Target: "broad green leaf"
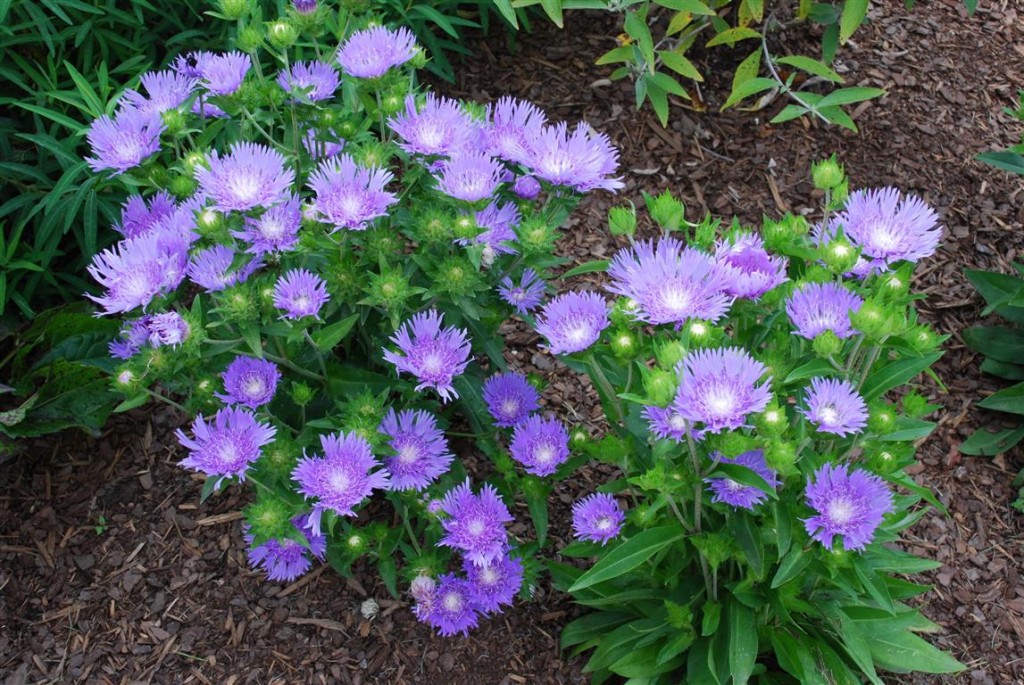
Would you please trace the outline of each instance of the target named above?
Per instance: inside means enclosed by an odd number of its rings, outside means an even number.
[[[823,108],[851,104],[883,96],[887,91],[878,88],[862,87],[851,87],[838,89],[827,95],[818,103],[818,108]]]
[[[883,435],[880,439],[886,442],[912,441],[921,439],[931,434],[937,426],[934,422],[906,417],[900,417],[897,421],[893,432]]]
[[[943,352],[939,351],[920,357],[913,357],[892,362],[876,371],[868,377],[861,389],[861,393],[867,401],[871,401],[881,397],[890,390],[908,382],[930,366],[942,356]]]
[[[654,41],[646,20],[645,12],[628,11],[624,23],[624,29],[629,36],[634,39],[643,57],[648,72],[653,71],[655,64]]]
[[[563,23],[562,0],[539,0],[545,12],[554,24],[559,28],[563,28],[564,24]]]
[[[683,12],[687,12],[698,15],[711,16],[715,16],[715,11],[706,4],[700,0],[656,0],[657,4],[676,11]]]
[[[978,154],[976,159],[983,162],[1004,170],[1017,174],[1024,174],[1024,156],[1014,152],[1006,151],[996,151]]]
[[[858,129],[852,118],[843,110],[839,106],[821,107],[816,105],[815,111],[831,123],[839,125],[852,131],[857,133]]]
[[[771,582],[771,588],[776,589],[798,575],[811,561],[811,555],[801,548],[794,546],[782,560],[776,573]]]
[[[729,667],[733,685],[744,685],[748,682],[754,667],[758,650],[758,639],[757,628],[752,610],[735,599],[730,599],[729,604],[729,613],[728,621],[729,633]]]
[[[567,271],[560,276],[560,279],[566,279],[571,277],[594,272],[605,271],[610,263],[609,260],[593,260],[582,264]]]
[[[894,631],[890,632],[876,632],[867,643],[876,664],[883,669],[897,673],[921,672],[934,674],[959,672],[965,669],[964,665],[951,656],[937,649],[918,636],[908,631]]]
[[[783,382],[784,385],[788,385],[796,381],[823,375],[834,373],[836,370],[832,363],[825,359],[816,358],[811,361],[799,366],[788,375]]]
[[[318,349],[322,352],[328,352],[334,348],[337,344],[347,336],[358,319],[360,314],[357,313],[336,322],[317,331],[312,337]]]
[[[775,63],[791,66],[806,72],[826,79],[836,83],[842,83],[843,79],[838,73],[820,61],[805,56],[797,55],[779,57],[775,59]]]
[[[781,123],[803,116],[811,111],[805,107],[799,105],[789,104],[775,116],[771,119],[770,123]]]
[[[971,348],[981,352],[988,357],[1004,363],[1016,363],[1021,361],[1024,350],[1024,331],[1002,326],[988,326],[986,327],[972,327],[963,331],[963,337]]]
[[[569,592],[573,593],[601,582],[622,576],[651,558],[666,546],[683,539],[683,534],[677,526],[663,526],[642,531],[619,545],[599,561],[570,587]]]
[[[762,477],[752,469],[739,464],[722,461],[715,464],[714,471],[710,474],[709,478],[727,478],[742,485],[753,487],[767,495],[772,499],[778,499],[777,491]]]
[[[724,110],[742,100],[755,94],[770,90],[778,87],[778,83],[771,78],[756,77],[744,82],[740,87],[732,91],[729,97],[720,109]]]
[[[744,59],[736,69],[733,78],[731,91],[735,92],[745,83],[756,77],[759,71],[762,54],[762,49],[760,46]]]
[[[530,515],[536,531],[537,541],[540,546],[544,546],[548,529],[548,515],[547,500],[548,488],[542,486],[539,488],[525,488],[525,497]]]
[[[993,456],[1007,451],[1019,443],[1024,437],[1024,424],[1015,428],[1001,430],[996,432],[992,432],[983,427],[978,429],[965,441],[961,444],[959,449],[961,453],[974,456]]]
[[[846,0],[845,2],[840,20],[840,28],[839,39],[841,43],[845,43],[863,22],[865,18],[869,4],[869,0]]]
[[[597,59],[595,65],[603,65],[620,62],[633,62],[634,51],[631,46],[620,46],[609,51]]]
[[[1024,415],[1024,383],[1019,383],[1008,388],[999,391],[977,403],[977,406],[993,410],[1020,415]]]
[[[992,313],[997,306],[1005,304],[1017,298],[1024,288],[1024,281],[1019,276],[989,271],[968,269],[964,272],[968,279],[983,297],[988,305],[982,314]]]
[[[502,16],[514,29],[518,30],[519,28],[516,12],[512,5],[510,0],[493,0],[493,4],[497,7]]]
[[[761,34],[757,31],[748,27],[734,27],[723,31],[712,38],[706,43],[705,47],[713,47],[718,45],[727,44],[732,45],[742,40],[761,38]]]
[[[659,51],[658,56],[666,67],[687,78],[700,82],[704,80],[700,73],[690,60],[678,52],[670,51]]]
[[[560,643],[563,650],[575,645],[583,643],[595,637],[599,637],[609,633],[614,629],[632,618],[634,614],[612,611],[604,611],[587,614],[569,623],[561,632]]]
[[[982,363],[980,369],[984,373],[988,373],[1007,380],[1020,381],[1024,381],[1024,365],[1001,362],[987,357]]]

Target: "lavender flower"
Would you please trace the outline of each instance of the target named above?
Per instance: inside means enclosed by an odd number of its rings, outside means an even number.
[[[420,381],[416,388],[417,392],[429,386],[436,390],[444,403],[459,396],[452,384],[454,377],[461,374],[467,366],[470,352],[470,344],[465,330],[452,327],[441,328],[442,316],[434,309],[415,315],[403,324],[390,340],[399,347],[398,351],[384,350],[384,359],[394,365],[398,371],[410,373]]]
[[[742,508],[751,510],[757,505],[767,500],[768,495],[757,488],[739,483],[727,477],[713,477],[705,479],[705,483],[709,484],[708,490],[712,493],[712,502],[719,502],[724,503],[734,508]],[[762,450],[752,450],[730,459],[716,452],[711,455],[714,460],[723,463],[731,463],[743,466],[753,471],[762,478],[773,488],[777,488],[780,482],[775,471],[767,466]]]
[[[480,566],[464,559],[463,567],[471,587],[471,597],[476,608],[483,613],[500,612],[502,605],[511,605],[522,584],[524,571],[521,559],[504,556]]]
[[[238,90],[252,65],[249,55],[236,51],[230,53],[218,54],[206,54],[198,63],[197,68],[200,72],[201,84],[210,93],[223,96],[230,95]]]
[[[553,418],[545,419],[535,415],[522,420],[515,427],[510,447],[511,456],[525,468],[526,472],[541,477],[553,474],[559,465],[569,459],[568,434],[559,420]]]
[[[308,185],[316,195],[312,211],[314,218],[334,225],[336,229],[365,230],[366,224],[377,217],[386,215],[389,207],[397,201],[396,195],[384,191],[385,186],[394,178],[392,172],[376,167],[360,168],[348,154],[340,154],[321,162],[309,179]]]
[[[505,428],[513,427],[539,407],[539,395],[536,389],[529,383],[524,375],[512,372],[494,374],[484,384],[482,394],[496,425]]]
[[[178,55],[172,63],[171,68],[182,76],[193,79],[198,79],[202,77],[203,69],[208,60],[215,54],[207,51],[193,51],[188,53]]]
[[[541,188],[540,184],[536,179],[531,176],[526,175],[516,177],[512,188],[514,193],[519,197],[523,199],[534,199],[539,195]]]
[[[235,280],[230,270],[234,257],[234,251],[229,247],[222,245],[215,246],[201,250],[192,256],[187,269],[187,274],[192,281],[208,292],[215,292],[223,290],[234,284]]]
[[[719,348],[693,350],[683,359],[678,368],[680,383],[672,408],[688,421],[704,423],[704,432],[717,433],[727,429],[737,429],[743,426],[747,415],[764,410],[771,398],[768,379],[760,385],[755,384],[767,371],[765,365],[757,361],[741,348]]]
[[[540,305],[547,285],[532,268],[526,268],[522,274],[519,285],[514,284],[510,276],[504,277],[499,285],[498,290],[502,299],[516,310],[520,315],[525,315]]]
[[[113,169],[117,175],[137,166],[146,158],[160,150],[160,135],[165,129],[162,119],[158,113],[129,108],[120,110],[114,119],[106,115],[101,116],[92,123],[86,136],[94,156],[85,160],[93,171],[99,172],[105,169]]]
[[[149,331],[148,324],[151,318],[147,315],[134,320],[125,322],[117,338],[108,344],[108,349],[111,356],[117,359],[128,359],[137,354],[149,341]]]
[[[625,515],[612,495],[604,493],[594,493],[573,504],[572,510],[573,518],[573,532],[575,537],[580,540],[595,542],[604,545],[610,540],[618,535],[624,522]]]
[[[292,269],[279,278],[273,292],[273,302],[275,307],[283,311],[282,318],[289,319],[298,319],[308,316],[319,318],[319,312],[329,299],[325,281],[318,276],[305,269]]]
[[[637,318],[652,324],[674,323],[678,329],[686,320],[693,318],[715,322],[725,315],[732,302],[732,297],[725,292],[727,284],[725,275],[711,256],[701,251],[683,246],[680,241],[670,237],[661,239],[656,245],[653,241],[643,241],[617,252],[606,271],[613,281],[606,287],[609,291],[630,298],[638,304]]]
[[[149,344],[153,347],[170,346],[175,347],[183,343],[188,337],[190,333],[190,326],[178,312],[166,312],[149,317],[146,326]]]
[[[475,218],[476,224],[485,230],[475,237],[475,243],[486,245],[498,254],[514,254],[518,251],[508,243],[515,242],[516,236],[514,229],[521,220],[521,214],[514,204],[509,203],[503,204],[491,202],[486,208],[476,213]]]
[[[236,476],[244,482],[246,469],[261,456],[261,448],[272,442],[277,429],[269,424],[259,423],[250,411],[234,407],[224,407],[216,413],[211,423],[207,423],[200,413],[192,423],[193,438],[189,439],[180,428],[174,433],[182,446],[189,450],[189,456],[178,463],[182,466],[202,472],[211,477],[218,477],[217,486],[226,478]]]
[[[336,60],[345,72],[357,78],[373,78],[380,77],[393,67],[403,64],[415,56],[415,39],[412,33],[404,27],[394,31],[379,26],[353,33],[345,43],[337,51]]]
[[[176,288],[184,277],[188,261],[189,236],[171,226],[161,225],[138,238],[123,240],[114,247],[97,254],[87,269],[90,274],[106,291],[102,296],[85,295],[103,308],[105,314],[124,312],[140,307],[145,308],[156,296],[168,293]]]
[[[232,232],[233,236],[250,243],[246,252],[258,256],[271,253],[285,252],[294,249],[298,242],[298,232],[301,224],[302,216],[299,199],[294,195],[290,195],[285,201],[267,209],[257,218],[246,217],[244,231]]]
[[[442,162],[437,187],[439,191],[453,198],[469,202],[475,202],[490,197],[500,184],[500,179],[503,168],[499,161],[485,153],[466,149],[454,153],[448,160]]]
[[[537,332],[548,339],[548,348],[552,354],[567,354],[582,351],[598,340],[602,331],[610,324],[607,304],[599,294],[590,292],[569,292],[553,299],[546,304],[539,315],[535,327]]]
[[[481,565],[490,563],[503,554],[507,547],[507,534],[504,525],[514,519],[492,485],[486,484],[482,487],[479,495],[474,495],[467,479],[464,483],[449,491],[442,502],[442,509],[449,517],[441,520],[445,534],[438,544],[460,550],[473,563]]]
[[[488,107],[488,123],[483,134],[483,148],[489,153],[511,162],[523,164],[529,162],[528,149],[531,141],[540,135],[546,122],[546,117],[540,109],[531,103],[510,97],[504,97]]]
[[[932,255],[936,251],[942,232],[938,224],[938,216],[932,208],[915,196],[903,196],[897,188],[888,187],[880,189],[856,191],[850,194],[843,211],[837,215],[835,222],[843,226],[845,236],[869,258],[873,267],[884,271],[895,262],[904,261],[914,262]]]
[[[886,514],[894,510],[892,493],[880,477],[863,470],[857,469],[851,472],[848,465],[825,464],[807,481],[806,494],[808,504],[819,514],[804,520],[808,534],[827,548],[832,549],[834,536],[842,536],[844,549],[861,551],[873,540],[875,532]]]
[[[380,432],[389,437],[388,444],[396,455],[385,458],[384,463],[391,475],[391,490],[423,490],[449,470],[453,458],[443,432],[438,428],[435,418],[427,412],[407,410],[397,413],[391,408],[380,425]]]
[[[233,145],[229,154],[222,158],[213,150],[208,161],[209,167],[198,167],[195,173],[201,192],[213,200],[213,207],[220,211],[244,211],[259,207],[268,207],[288,199],[295,172],[285,166],[285,159],[280,153],[264,145],[242,142]]]
[[[124,98],[128,106],[147,113],[161,113],[178,108],[192,95],[196,85],[196,79],[173,70],[145,72],[141,77],[141,83],[149,97],[142,96],[138,91],[130,90],[125,93]]]
[[[173,198],[165,191],[158,191],[148,202],[139,195],[132,195],[122,206],[121,221],[112,227],[126,238],[136,238],[149,232],[162,219],[173,213],[176,208],[176,204]]]
[[[293,0],[292,4],[296,12],[301,15],[311,15],[315,13],[317,8],[317,0]]]
[[[373,489],[387,489],[390,484],[389,474],[384,470],[370,471],[381,464],[373,457],[369,443],[355,433],[341,433],[319,437],[324,455],[305,456],[300,460],[290,476],[300,485],[298,492],[308,498],[317,498],[307,526],[317,535],[321,535],[321,520],[323,512],[328,509],[340,516],[356,516],[355,507],[372,493]]]
[[[297,62],[291,65],[289,69],[281,71],[277,78],[278,85],[284,90],[293,96],[293,101],[302,102],[306,101],[317,102],[332,98],[340,83],[338,74],[332,65],[314,60],[305,62]]]
[[[411,154],[434,155],[448,155],[469,145],[477,135],[478,124],[462,110],[458,101],[428,93],[421,109],[417,107],[414,95],[407,95],[405,112],[396,115],[388,121],[388,126],[402,139],[398,143],[399,147]]]
[[[238,355],[228,366],[222,375],[226,394],[216,394],[218,398],[230,404],[240,404],[255,409],[270,402],[274,396],[281,374],[274,362]]]
[[[725,293],[740,298],[756,299],[768,291],[786,281],[787,260],[783,257],[773,257],[765,250],[763,241],[759,236],[749,233],[741,233],[730,240],[719,242],[715,254],[719,269],[725,280]]]
[[[414,615],[422,622],[427,622],[436,602],[437,590],[437,585],[433,578],[427,575],[421,574],[415,577],[410,584],[410,594],[414,597],[415,603],[413,610]]]
[[[799,409],[815,426],[818,431],[843,436],[861,431],[867,424],[868,412],[866,403],[851,383],[841,380],[817,377],[812,379],[806,396],[807,410]]]
[[[595,132],[589,125],[580,122],[570,135],[565,122],[552,126],[544,126],[528,132],[527,153],[524,163],[531,169],[534,176],[556,185],[571,187],[581,193],[597,188],[614,191],[625,186],[619,178],[609,178],[618,168],[618,153],[604,134]]]
[[[825,331],[832,331],[838,338],[847,338],[854,334],[850,321],[850,312],[858,311],[864,300],[837,283],[806,283],[793,292],[786,302],[786,311],[791,321],[797,328],[795,334],[811,340]]]
[[[665,408],[654,406],[647,406],[643,411],[643,416],[647,419],[650,431],[659,439],[668,439],[678,442],[685,441],[687,423],[686,418],[672,406]]]
[[[458,633],[468,635],[469,630],[477,626],[479,617],[474,600],[473,587],[469,581],[459,578],[453,574],[443,574],[440,578],[433,596],[430,611],[425,613],[425,622],[437,629],[441,636],[450,636]]]
[[[264,568],[270,581],[291,582],[307,572],[312,564],[311,556],[321,561],[325,558],[327,543],[326,537],[313,534],[304,529],[308,523],[308,516],[299,516],[292,519],[292,524],[306,539],[308,548],[296,540],[285,538],[280,540],[270,539],[259,545],[254,545],[255,536],[249,533],[249,526],[246,524],[244,538],[249,547],[247,555],[251,566],[255,569]]]

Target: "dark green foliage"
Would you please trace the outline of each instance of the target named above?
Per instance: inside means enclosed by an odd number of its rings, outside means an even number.
[[[977,159],[1009,172],[1024,175],[1024,137],[1021,143],[1002,151],[987,152],[978,155]],[[1024,122],[1024,90],[1017,93],[1020,98],[1020,103],[1016,111],[1005,107],[1004,111],[1018,120]]]

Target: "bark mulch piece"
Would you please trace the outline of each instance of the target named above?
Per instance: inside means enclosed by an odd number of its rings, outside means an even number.
[[[932,639],[970,666],[957,677],[893,677],[893,683],[1024,683],[1024,520],[1008,507],[1016,491],[1009,483],[1024,463],[1021,450],[992,460],[961,457],[956,447],[988,418],[971,404],[999,386],[980,376],[977,356],[964,346],[958,332],[977,321],[982,303],[962,274],[968,268],[1008,270],[1024,248],[1020,180],[972,161],[976,153],[1017,142],[1020,126],[1002,112],[1024,84],[1018,65],[1024,50],[1024,18],[1013,1],[983,3],[974,19],[967,19],[959,0],[931,0],[907,13],[899,2],[873,4],[869,23],[842,52],[837,66],[850,84],[883,87],[889,95],[857,109],[858,136],[808,120],[775,127],[765,124],[784,103],[778,100],[759,112],[714,112],[727,96],[729,56],[697,56],[711,71],[701,94],[711,113],[678,107],[664,130],[649,111],[635,112],[631,84],[606,80],[610,69],[593,66],[596,58],[615,45],[616,16],[572,12],[562,32],[539,20],[536,34],[519,34],[515,53],[498,34],[470,44],[476,58],[458,68],[458,84],[435,84],[444,93],[489,101],[506,94],[531,99],[556,119],[587,120],[619,144],[628,187],[617,197],[587,197],[572,218],[559,252],[576,262],[609,257],[619,246],[606,234],[607,207],[670,187],[688,206],[688,219],[735,214],[748,223],[789,210],[812,213],[819,199],[808,181],[809,162],[838,152],[856,186],[895,185],[922,196],[939,211],[948,230],[942,249],[918,270],[922,317],[952,337],[936,370],[949,389],[924,388],[943,407],[939,430],[922,446],[913,477],[936,490],[951,516],[931,512],[909,532],[907,546],[944,564],[922,578],[936,589],[922,598],[924,612],[944,629]],[[558,632],[577,612],[570,601],[540,586],[533,602],[523,602],[464,638],[435,638],[412,618],[405,600],[392,600],[368,567],[346,581],[329,570],[310,574],[288,588],[267,583],[246,565],[238,515],[244,499],[232,491],[199,504],[201,482],[174,465],[181,457],[171,431],[181,419],[162,409],[120,416],[97,441],[73,432],[31,443],[27,453],[0,467],[0,672],[5,683],[574,683],[586,681],[581,659],[566,660],[558,649]],[[518,368],[555,373],[544,399],[569,420],[600,430],[602,419],[587,384],[536,348],[536,337],[520,323],[511,323],[509,360]],[[580,478],[560,486],[552,500],[551,535],[567,535],[570,501],[611,475],[585,469]],[[771,40],[772,51],[817,55],[814,40],[799,25]],[[379,604],[377,617],[364,620],[359,608],[370,597]]]

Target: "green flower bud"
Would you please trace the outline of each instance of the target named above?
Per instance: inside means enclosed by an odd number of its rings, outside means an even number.
[[[850,313],[851,326],[860,331],[870,340],[879,340],[892,332],[892,325],[891,314],[886,307],[873,300],[869,299],[862,304],[858,311]]]
[[[166,133],[172,136],[177,136],[185,129],[186,119],[182,112],[176,109],[171,109],[162,113],[161,116],[166,129]]]
[[[708,219],[706,219],[696,226],[691,244],[695,247],[711,251],[715,243],[718,228],[718,224]]]
[[[726,533],[705,533],[701,535],[695,535],[688,538],[712,569],[716,569],[723,563],[732,557],[734,548],[731,538]]]
[[[529,373],[527,376],[527,382],[539,392],[543,392],[547,384],[545,379],[540,374],[534,373]]]
[[[382,142],[373,141],[369,143],[363,144],[359,149],[352,153],[355,161],[362,166],[371,166],[383,168],[387,168],[394,154],[394,149],[390,146]]]
[[[836,155],[833,154],[831,158],[818,162],[812,163],[811,175],[815,187],[822,190],[832,190],[841,184],[845,178],[845,174],[843,166],[837,162]]]
[[[381,102],[381,110],[385,115],[390,116],[398,113],[404,109],[405,105],[405,99],[403,94],[395,93],[390,93],[382,97]]]
[[[289,439],[280,435],[270,444],[263,448],[258,464],[269,473],[276,477],[285,479],[289,478],[297,463],[301,451],[296,444]]]
[[[843,182],[838,185],[833,189],[832,198],[833,205],[837,207],[843,205],[849,197],[849,180],[844,178]]]
[[[455,254],[444,260],[437,266],[433,273],[434,281],[434,288],[438,291],[448,293],[454,298],[465,297],[482,289],[482,281],[479,273],[467,257],[459,254]]]
[[[663,230],[670,231],[678,230],[684,221],[685,208],[683,204],[672,196],[667,189],[660,195],[654,197],[644,192],[644,197],[649,212],[652,218]]]
[[[149,179],[153,185],[160,187],[165,187],[169,184],[170,176],[168,170],[161,164],[155,162],[151,162],[145,167],[148,173]]]
[[[675,629],[683,631],[688,633],[693,632],[692,624],[693,618],[692,611],[689,605],[679,604],[671,600],[665,599],[664,604],[666,612],[666,622]]]
[[[252,9],[251,0],[219,0],[218,3],[220,16],[229,21],[235,21],[249,15]]]
[[[199,213],[196,219],[197,225],[203,235],[209,235],[218,230],[224,225],[224,218],[223,214],[212,208],[206,208]]]
[[[530,255],[549,255],[553,253],[558,237],[558,231],[540,219],[534,218],[525,220],[521,223],[517,231],[519,242],[525,254]]]
[[[798,471],[795,466],[797,458],[796,446],[792,442],[781,440],[772,440],[764,450],[765,461],[768,466],[779,473],[784,478],[788,476],[796,474]]]
[[[777,403],[772,403],[760,414],[755,418],[755,424],[759,431],[766,434],[778,436],[784,433],[789,427],[789,421],[785,411]]]
[[[368,296],[364,302],[379,306],[390,311],[397,311],[401,310],[405,302],[412,295],[412,287],[400,268],[384,268],[380,274],[369,274],[370,283],[366,290]]]
[[[825,358],[829,358],[834,356],[842,350],[843,344],[833,331],[826,330],[815,337],[812,343],[812,348],[819,357]]]
[[[686,325],[685,330],[688,336],[690,342],[697,346],[703,347],[712,344],[718,337],[719,329],[706,322],[698,320],[692,320]]]
[[[591,439],[589,434],[583,426],[576,426],[571,432],[569,442],[572,449],[579,450],[589,444]]]
[[[914,448],[912,443],[886,442],[874,442],[864,445],[864,455],[871,470],[881,475],[893,473],[914,462]]]
[[[885,404],[878,404],[870,407],[869,411],[868,430],[879,435],[884,435],[893,432],[896,426],[896,421],[898,417],[897,413],[892,406]]]
[[[228,319],[235,321],[251,322],[257,318],[257,310],[256,303],[248,287],[243,284],[217,293],[220,308]]]
[[[457,221],[454,216],[442,210],[429,210],[422,215],[416,218],[414,226],[417,238],[423,242],[428,242],[449,244],[456,236]]]
[[[353,137],[358,132],[358,128],[355,122],[349,119],[342,120],[335,125],[335,129],[339,136],[347,139]],[[336,115],[330,110],[326,110],[321,116],[326,116],[327,112],[331,112],[332,118]]]
[[[613,302],[609,315],[609,320],[616,326],[627,328],[632,326],[636,321],[636,315],[638,311],[638,304],[630,298],[620,297]]]
[[[348,301],[355,300],[363,294],[363,289],[366,282],[366,273],[367,269],[360,261],[357,255],[351,252],[347,252],[338,258],[333,268],[326,271],[325,278],[329,291],[332,296],[336,295],[340,301]]]
[[[239,50],[250,55],[254,55],[260,50],[263,45],[263,39],[264,37],[262,29],[256,25],[247,25],[240,30],[238,34],[237,43]]]
[[[408,63],[412,68],[418,70],[423,68],[427,65],[428,58],[425,52],[421,46],[415,45],[413,57]]]
[[[457,239],[465,240],[469,241],[474,239],[483,231],[477,223],[473,214],[463,214],[454,220],[453,226],[454,230],[454,234]]]
[[[635,485],[643,490],[652,491],[660,491],[664,489],[666,484],[666,476],[663,465],[659,464],[653,468],[646,470],[643,474],[628,479],[629,483]]]
[[[637,225],[637,219],[635,206],[631,202],[630,207],[614,207],[609,212],[609,227],[610,233],[614,236],[627,236],[631,237],[635,234]]]
[[[934,411],[935,407],[928,402],[927,398],[914,390],[904,396],[902,400],[902,405],[904,414],[911,418],[920,418]]]
[[[638,348],[638,342],[636,338],[630,331],[623,329],[619,329],[612,334],[611,341],[612,352],[618,357],[622,359],[629,359],[635,354]]]
[[[681,341],[669,341],[655,345],[655,355],[659,365],[665,369],[675,369],[676,365],[687,355],[687,348]]]
[[[198,186],[197,182],[190,176],[176,174],[171,179],[168,185],[168,189],[171,194],[180,199],[185,199],[191,197]]]
[[[271,45],[277,49],[282,51],[287,49],[293,45],[299,36],[299,29],[291,22],[283,19],[267,23],[266,30],[267,38]]]
[[[293,382],[289,392],[292,399],[298,406],[303,407],[307,406],[316,396],[316,391],[304,382]]]
[[[822,555],[822,561],[832,575],[838,574],[842,570],[850,568],[852,564],[853,557],[842,545],[838,536],[834,539],[833,548],[826,553]]]
[[[808,264],[801,280],[802,282],[817,283],[826,283],[834,280],[834,274],[828,270],[825,266],[816,263],[812,264]]]
[[[673,373],[660,369],[650,369],[643,373],[643,383],[646,395],[655,405],[664,406],[672,401],[678,389],[678,381]]]
[[[362,556],[368,549],[369,540],[365,534],[353,531],[344,538],[344,542],[347,553],[353,557]]]
[[[933,351],[941,342],[941,338],[927,324],[919,324],[912,327],[903,337],[916,351],[923,354]]]
[[[296,532],[291,520],[295,513],[285,501],[277,497],[260,495],[256,501],[243,510],[246,521],[250,527],[250,532],[255,538],[254,544],[260,544],[270,539],[286,539]]]
[[[143,386],[141,382],[141,377],[130,363],[121,366],[117,372],[113,377],[113,384],[116,390],[126,395],[133,395],[139,391]]]
[[[847,239],[840,237],[832,240],[821,248],[824,263],[833,273],[840,274],[845,274],[852,270],[856,264],[859,256],[858,252]]]

